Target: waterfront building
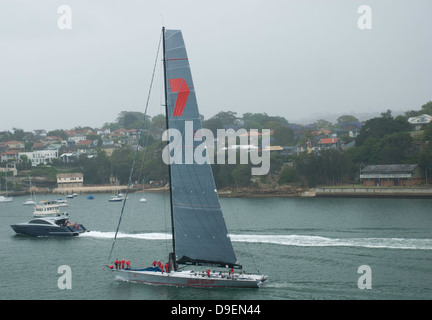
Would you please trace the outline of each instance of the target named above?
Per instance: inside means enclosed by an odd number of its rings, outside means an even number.
[[[425,182],[424,176],[422,170],[418,165],[414,164],[395,164],[391,165],[369,165],[361,170],[360,178],[364,186],[411,186],[421,184]]]

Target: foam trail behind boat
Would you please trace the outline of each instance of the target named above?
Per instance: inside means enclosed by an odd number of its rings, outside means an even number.
[[[263,243],[290,246],[317,247],[343,247],[341,246],[372,248],[418,250],[432,250],[432,239],[398,238],[331,238],[318,236],[302,235],[256,235],[252,234],[240,235],[230,235],[232,242]],[[172,238],[171,234],[161,233],[139,233],[133,234],[120,232],[116,238],[124,238],[144,240],[167,240]],[[80,237],[86,237],[104,239],[113,239],[114,232],[91,231],[80,235]]]

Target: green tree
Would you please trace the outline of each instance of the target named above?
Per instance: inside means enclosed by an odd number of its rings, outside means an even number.
[[[380,164],[401,164],[405,162],[409,159],[411,154],[412,138],[409,133],[403,132],[398,132],[385,136],[380,142],[381,147]]]
[[[428,102],[421,106],[420,114],[421,112],[421,114],[425,114],[432,115],[432,101],[428,101]]]
[[[240,124],[240,122],[236,112],[229,111],[225,112],[222,111],[217,114],[208,120],[204,121],[203,126],[203,127],[212,131],[215,136],[217,135],[217,129],[226,129],[231,128],[235,129],[239,128]]]
[[[162,133],[166,130],[166,119],[165,115],[161,114],[154,116],[151,120],[151,134],[153,137],[155,139],[160,141],[162,137]]]
[[[361,128],[359,136],[356,139],[356,146],[360,146],[369,138],[383,138],[387,134],[391,134],[397,132],[406,132],[410,131],[410,125],[407,121],[405,117],[397,117],[394,120],[391,116],[391,112],[389,110],[385,113],[383,113],[381,117],[371,119],[365,122],[364,126]]]
[[[300,178],[310,187],[314,187],[320,184],[335,184],[342,181],[344,177],[348,175],[351,169],[351,159],[342,151],[331,149],[326,150],[322,150],[319,154],[313,153],[308,154],[304,153],[296,157],[295,162],[295,167]]]
[[[112,167],[112,175],[119,180],[121,184],[127,184],[129,179],[130,171],[132,163],[132,158],[135,152],[128,146],[120,148],[114,150],[110,158],[111,163]]]
[[[47,134],[47,136],[54,136],[59,137],[65,140],[68,138],[66,131],[62,129],[58,129],[50,131]]]
[[[422,136],[422,141],[426,143],[432,144],[432,122],[431,122],[424,128]]]
[[[338,124],[342,124],[348,122],[359,122],[359,121],[355,116],[349,115],[345,115],[338,117],[337,122]]]
[[[250,184],[251,174],[251,169],[249,165],[245,164],[240,164],[236,165],[232,172],[232,177],[235,185],[240,186],[247,186]]]
[[[284,168],[281,173],[278,180],[278,184],[284,184],[291,183],[296,181],[296,171],[293,167],[289,166],[289,167]]]
[[[105,152],[99,149],[96,156],[92,158],[88,158],[87,155],[81,155],[78,160],[79,165],[84,175],[86,184],[108,184],[111,172],[111,163]]]

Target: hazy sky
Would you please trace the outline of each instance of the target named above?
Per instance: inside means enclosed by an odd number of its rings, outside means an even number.
[[[387,110],[419,110],[421,105],[432,99],[432,0],[363,0],[217,0],[123,0],[0,0],[0,131],[20,128],[29,131],[36,129],[70,129],[77,126],[101,127],[105,122],[114,122],[120,111],[144,111],[153,66],[162,26],[182,30],[190,61],[200,111],[207,119],[221,111],[235,111],[240,115],[249,112],[283,116],[292,123],[324,114],[360,114],[364,112],[381,112]],[[59,30],[58,21],[62,15],[57,9],[63,4],[71,8],[72,30]],[[372,29],[360,29],[357,24],[365,12],[357,13],[362,4],[371,8]],[[150,116],[162,112],[160,93],[156,93],[150,104]],[[156,92],[161,86],[161,81],[156,81]]]

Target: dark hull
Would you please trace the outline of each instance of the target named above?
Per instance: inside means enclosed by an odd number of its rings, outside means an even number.
[[[37,225],[37,226],[25,224],[17,224],[15,225],[11,225],[12,228],[16,233],[30,236],[39,237],[70,237],[77,236],[81,233],[85,232],[87,230],[81,225],[75,226],[71,226],[59,227],[47,225],[46,226],[42,225]]]

